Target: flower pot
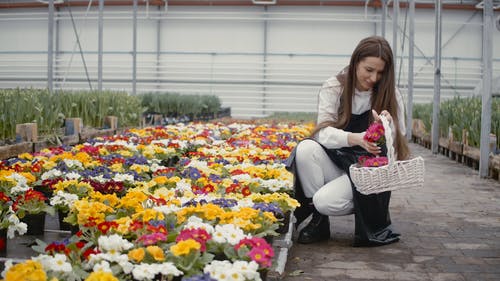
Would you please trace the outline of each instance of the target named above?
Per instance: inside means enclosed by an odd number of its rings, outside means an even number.
[[[291,212],[289,211],[287,211],[282,218],[278,218],[281,219],[283,219],[281,223],[282,223],[276,231],[277,233],[282,234],[286,233],[287,232],[289,228],[290,218]]]
[[[7,229],[0,229],[0,257],[6,257],[7,249]]]
[[[71,234],[75,234],[79,231],[79,227],[71,224],[64,221],[64,218],[66,218],[68,214],[68,212],[58,210],[58,217],[59,225],[59,229],[65,231],[71,231]]]
[[[43,235],[44,233],[45,221],[45,214],[43,211],[42,213],[34,214],[26,214],[24,218],[21,219],[21,221],[27,224],[27,235]]]
[[[59,229],[62,230],[66,231],[70,231],[72,227],[72,225],[62,220],[64,220],[64,219],[68,214],[69,213],[64,211],[58,210],[58,215]]]

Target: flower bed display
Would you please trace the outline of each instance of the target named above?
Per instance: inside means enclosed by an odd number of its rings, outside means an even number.
[[[61,214],[68,214],[64,221],[77,228],[71,238],[60,241],[38,241],[33,248],[41,254],[17,265],[7,261],[3,276],[4,280],[15,280],[16,276],[33,274],[45,280],[261,280],[274,261],[274,251],[269,242],[283,222],[286,215],[299,205],[291,196],[292,175],[285,170],[283,163],[296,143],[307,135],[311,128],[307,126],[278,125],[218,124],[192,124],[127,130],[123,135],[96,138],[79,145],[45,149],[38,153],[26,154],[0,162],[1,229],[6,229],[9,237],[27,232],[27,226],[18,218],[21,214],[15,203],[19,196],[36,189],[47,192],[46,209],[54,208]]]

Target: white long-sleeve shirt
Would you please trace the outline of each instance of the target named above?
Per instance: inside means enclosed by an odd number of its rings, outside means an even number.
[[[318,113],[317,124],[326,121],[337,121],[342,87],[336,77],[332,77],[325,81],[319,93],[318,104]],[[316,140],[327,148],[334,149],[344,147],[349,147],[348,140],[348,132],[334,127],[325,127],[318,132],[316,136]],[[370,102],[372,91],[360,91],[356,89],[353,97],[352,106],[352,114],[361,114],[371,109],[371,102]],[[402,134],[406,135],[405,120],[405,108],[402,96],[399,90],[396,87],[396,97],[398,106],[399,128]],[[393,134],[393,139],[395,139],[395,130],[394,125],[391,121],[391,127]]]

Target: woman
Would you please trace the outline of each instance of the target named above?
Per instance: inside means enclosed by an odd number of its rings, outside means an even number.
[[[355,49],[351,57],[349,66],[336,76],[329,79],[323,85],[319,94],[318,116],[317,125],[310,138],[300,142],[288,160],[288,166],[295,176],[295,197],[302,204],[294,213],[297,220],[296,226],[312,214],[309,224],[302,229],[298,237],[298,243],[311,243],[329,239],[330,235],[329,216],[339,216],[355,213],[355,233],[354,246],[365,246],[382,245],[398,241],[400,235],[392,231],[389,210],[390,191],[372,195],[361,195],[351,183],[348,173],[350,165],[356,162],[360,155],[383,155],[386,148],[362,139],[366,130],[371,122],[380,122],[379,113],[387,118],[392,129],[395,149],[398,160],[407,159],[409,155],[408,145],[404,136],[405,132],[404,107],[402,96],[395,86],[394,62],[390,45],[383,37],[372,36],[362,40]]]

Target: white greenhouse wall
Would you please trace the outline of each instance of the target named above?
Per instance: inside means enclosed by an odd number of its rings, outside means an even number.
[[[231,107],[233,117],[248,118],[262,116],[281,111],[296,112],[316,112],[317,93],[323,81],[347,65],[350,54],[360,39],[373,34],[381,34],[381,10],[368,9],[366,15],[364,7],[286,6],[263,7],[259,6],[238,7],[218,6],[170,6],[167,11],[153,7],[139,6],[137,33],[137,92],[178,92],[184,94],[213,94],[219,96],[224,107]],[[2,9],[0,15],[0,88],[23,87],[47,87],[47,9]],[[470,95],[481,80],[482,26],[482,11],[443,10],[442,61],[441,99]],[[105,6],[104,10],[103,71],[103,89],[122,90],[132,93],[133,69],[133,32],[132,7],[115,7]],[[66,8],[60,8],[55,46],[54,89],[90,89],[71,19]],[[434,9],[416,9],[414,103],[430,102],[433,96],[434,48]],[[72,11],[92,89],[97,89],[98,30],[97,7],[92,7],[88,13],[85,7],[72,7]],[[406,94],[407,72],[408,38],[403,36],[403,27],[407,37],[409,21],[405,21],[406,9],[402,8],[399,15],[401,29],[398,35],[398,81],[402,92]],[[493,47],[494,78],[500,76],[500,48]],[[385,37],[392,44],[392,12],[389,8]],[[494,28],[493,45],[500,46],[500,32]],[[157,38],[159,25],[160,54],[157,60]]]

